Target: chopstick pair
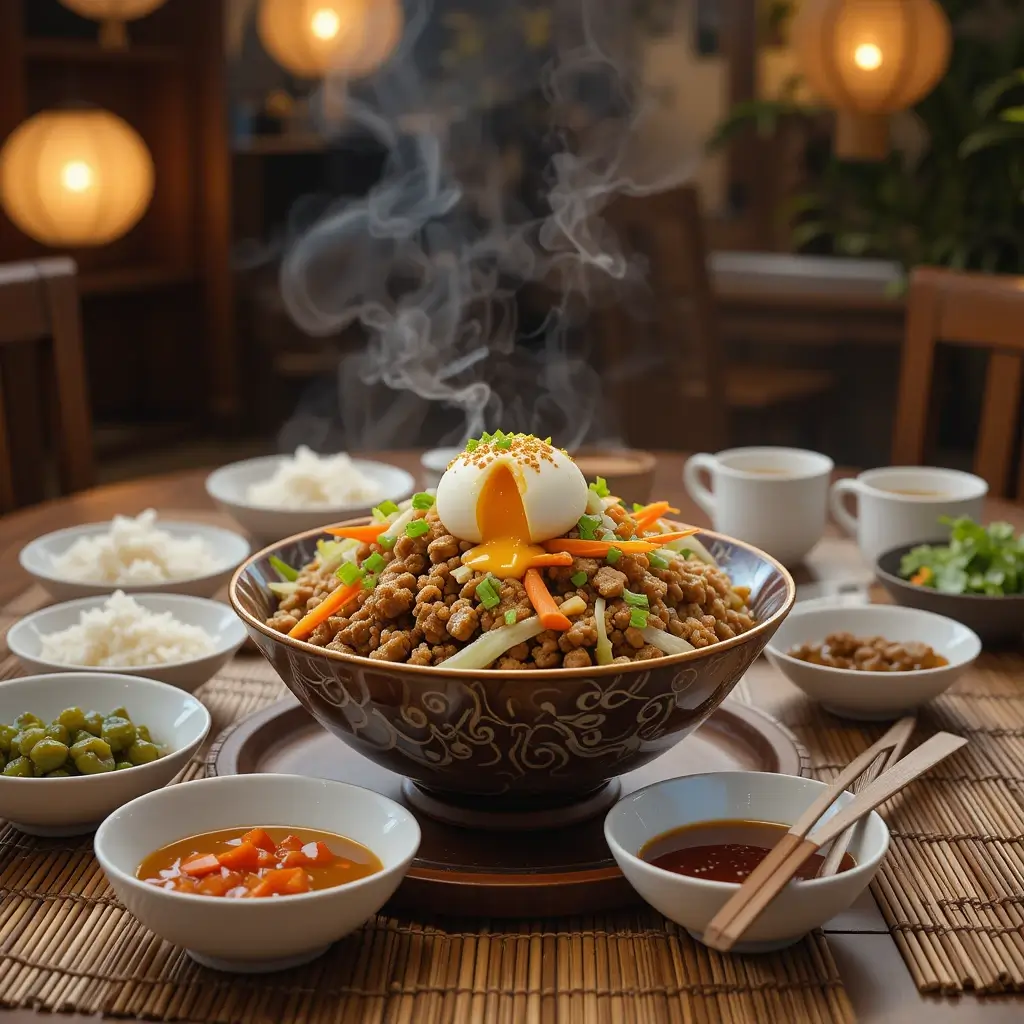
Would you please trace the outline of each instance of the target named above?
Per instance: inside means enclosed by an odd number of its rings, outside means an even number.
[[[868,813],[939,762],[966,744],[966,740],[948,733],[938,733],[905,757],[897,759],[891,755],[902,751],[914,727],[914,718],[906,718],[897,723],[875,744],[850,763],[812,804],[713,918],[702,937],[706,945],[722,952],[728,952],[786,886],[803,863],[829,841],[842,837]],[[881,754],[886,756],[882,763],[892,765],[858,791],[854,797],[830,819],[818,826],[818,821],[839,795],[871,767]]]

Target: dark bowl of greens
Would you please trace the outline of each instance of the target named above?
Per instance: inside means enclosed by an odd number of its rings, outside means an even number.
[[[1004,522],[995,522],[982,526],[967,517],[949,523],[952,530],[948,539],[904,545],[884,553],[876,561],[877,578],[897,603],[937,613],[956,620],[973,629],[987,646],[1019,642],[1024,634],[1024,535],[1016,535],[1012,526]]]

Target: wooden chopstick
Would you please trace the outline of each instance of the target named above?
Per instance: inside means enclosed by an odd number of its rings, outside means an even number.
[[[749,879],[710,923],[703,937],[703,942],[710,947],[723,952],[729,951],[793,877],[802,864],[826,843],[835,838],[865,815],[942,760],[966,744],[966,740],[949,733],[938,733],[882,774],[859,793],[832,817],[810,832],[787,856],[766,879],[755,888],[749,886]],[[724,923],[719,920],[730,904],[737,904]]]
[[[719,911],[711,923],[719,930],[723,930],[757,890],[765,883],[793,851],[799,848],[807,835],[821,817],[841,794],[881,755],[898,746],[902,747],[913,730],[915,722],[914,717],[907,717],[897,722],[875,743],[846,766],[833,781],[815,800],[751,873],[740,888]]]
[[[878,757],[858,781],[856,792],[872,782],[883,772],[887,770],[900,760],[912,733],[915,722],[913,718],[907,718],[897,724],[909,723],[901,742],[891,748],[888,753]],[[817,877],[828,877],[837,873],[858,826],[851,826],[838,836],[832,844]]]

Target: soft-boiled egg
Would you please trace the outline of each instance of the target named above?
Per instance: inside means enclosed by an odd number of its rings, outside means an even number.
[[[452,535],[479,545],[463,556],[463,563],[501,578],[522,577],[534,557],[543,553],[540,542],[560,537],[574,527],[587,507],[588,486],[582,473],[569,456],[547,442],[528,435],[503,435],[499,433],[472,444],[451,463],[438,484],[435,509],[442,523]]]

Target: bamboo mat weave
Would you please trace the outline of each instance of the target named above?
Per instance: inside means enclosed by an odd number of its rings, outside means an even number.
[[[799,1024],[850,1024],[855,1018],[824,936],[817,934],[779,955],[723,958],[694,942],[687,934],[647,909],[589,918],[540,921],[418,920],[379,916],[308,967],[265,977],[225,976],[198,967],[182,952],[142,929],[114,899],[93,856],[90,839],[38,840],[4,825],[0,829],[0,1007],[218,1024],[242,1021],[307,1024],[562,1024],[671,1024],[693,1021],[703,1024],[790,1021]],[[263,660],[243,654],[198,692],[214,718],[211,737],[249,713],[282,697],[283,687]],[[41,591],[34,589],[0,612],[0,630],[46,602]],[[0,679],[19,673],[16,661],[8,656],[0,665]],[[183,774],[183,781],[203,774],[202,752]]]
[[[893,838],[890,851],[872,887],[877,903],[920,991],[954,993],[970,989],[987,994],[1024,990],[1024,666],[1022,655],[986,653],[949,693],[930,703],[920,716],[918,741],[941,729],[966,737],[970,743],[882,809]],[[884,728],[841,721],[800,697],[768,706],[808,747],[812,773],[826,780],[882,734]]]

